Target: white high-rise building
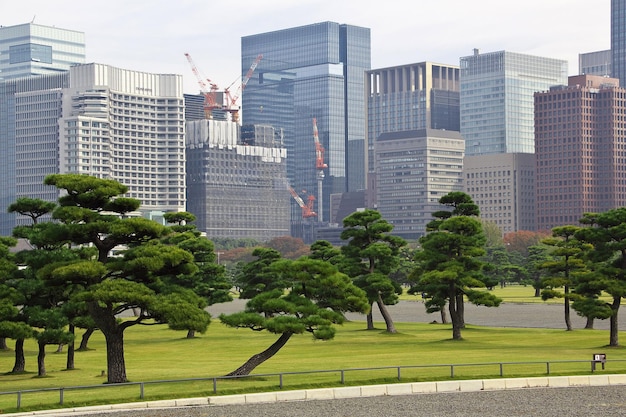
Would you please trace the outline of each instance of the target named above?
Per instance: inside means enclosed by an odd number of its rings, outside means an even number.
[[[59,172],[86,174],[98,177],[114,179],[130,187],[128,196],[141,200],[143,214],[154,217],[168,211],[181,211],[185,209],[185,137],[184,104],[182,88],[182,76],[170,74],[155,74],[122,69],[100,64],[88,64],[72,67],[70,71],[70,87],[63,91],[62,116],[59,121],[59,145],[60,151]]]
[[[56,190],[43,184],[44,176],[55,173],[76,173],[117,180],[129,187],[128,197],[140,199],[142,216],[160,220],[164,212],[185,210],[185,137],[184,104],[181,75],[147,73],[117,68],[101,64],[85,64],[71,67],[67,73],[38,77],[30,77],[0,82],[0,120],[4,121],[0,132],[6,133],[2,141],[3,153],[11,156],[14,172],[2,182],[5,186],[0,191],[0,234],[7,235],[16,224],[21,224],[25,219],[17,219],[6,213],[6,206],[17,198],[25,196],[55,201],[58,195]]]

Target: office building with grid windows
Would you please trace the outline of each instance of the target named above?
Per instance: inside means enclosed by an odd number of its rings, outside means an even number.
[[[42,183],[46,175],[56,173],[76,173],[117,180],[129,187],[128,197],[141,200],[141,215],[161,222],[164,212],[185,210],[185,174],[184,107],[182,89],[182,76],[154,74],[121,69],[101,64],[85,64],[71,67],[66,73],[16,79],[0,83],[0,115],[3,119],[3,151],[13,159],[12,165],[4,166],[3,170],[13,167],[14,171],[2,192],[3,211],[0,215],[3,235],[10,234],[13,226],[26,222],[24,218],[6,217],[6,206],[23,195],[55,202],[59,191]]]
[[[485,218],[489,211],[490,219],[498,220],[503,233],[521,230],[535,230],[534,200],[532,190],[526,190],[527,185],[534,183],[534,170],[526,168],[527,158],[514,156],[517,154],[535,154],[534,123],[534,93],[567,82],[568,61],[503,51],[482,54],[476,48],[471,56],[460,57],[460,127],[465,143],[466,166],[473,166],[481,160],[480,156],[496,155],[500,157],[498,162],[487,161],[484,169],[514,174],[511,193],[506,202],[490,203],[488,211],[481,207],[481,217]],[[475,193],[466,188],[475,201],[480,200]],[[492,189],[487,201],[495,199]],[[504,161],[513,165],[503,166]]]
[[[588,75],[569,76],[568,86],[554,86],[549,90],[535,94],[535,135],[537,162],[536,167],[536,185],[537,229],[548,230],[557,226],[577,223],[585,212],[604,212],[611,209],[626,206],[626,122],[623,117],[626,112],[626,89],[619,87],[619,79]]]
[[[316,118],[320,141],[325,150],[325,163],[329,166],[324,171],[323,196],[316,201],[323,201],[323,220],[328,222],[330,194],[363,190],[365,185],[366,166],[364,72],[370,69],[370,32],[368,28],[330,22],[323,22],[304,26],[247,36],[241,39],[242,75],[246,74],[251,64],[259,54],[263,56],[242,94],[242,117],[246,124],[259,124],[272,126],[284,130],[284,142],[287,153],[287,175],[292,186],[297,190],[308,190],[309,194],[317,192],[316,156],[313,129],[313,118]],[[292,207],[292,220],[295,224],[293,230],[303,221],[301,209],[294,203]]]
[[[621,86],[626,86],[626,0],[611,0],[611,42],[611,60],[612,70],[611,74],[613,78],[618,78]]]
[[[199,230],[205,232],[208,238],[247,238],[265,242],[273,238],[290,235],[290,197],[286,175],[286,151],[282,144],[282,133],[270,126],[248,125],[241,127],[236,122],[217,120],[194,120],[186,122],[186,142],[187,210],[196,216],[196,224]]]
[[[73,65],[85,63],[85,36],[83,32],[29,23],[17,25],[0,27],[0,81],[37,75],[53,74],[66,71]]]
[[[411,240],[417,239],[426,233],[426,224],[433,220],[432,213],[443,210],[438,199],[452,191],[463,191],[463,168],[464,142],[459,132],[433,129],[422,129],[418,130],[383,133],[376,140],[376,169],[378,180],[377,195],[378,209],[385,220],[394,225],[393,234]]]

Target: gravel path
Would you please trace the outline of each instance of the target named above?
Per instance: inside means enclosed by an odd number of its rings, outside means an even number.
[[[465,319],[467,324],[495,327],[560,328],[565,329],[564,314],[564,308],[562,304],[547,304],[543,303],[531,304],[505,303],[493,308],[465,303]],[[393,320],[397,322],[423,322],[428,323],[435,320],[441,322],[440,314],[426,314],[423,302],[402,300],[398,304],[388,307]],[[231,313],[243,310],[246,300],[237,299],[232,302],[213,305],[208,309],[215,319],[221,313]],[[587,320],[577,315],[572,309],[571,316],[571,321],[574,329],[583,329]],[[621,308],[619,315],[619,330],[626,330],[626,308]],[[596,320],[594,324],[594,329],[609,330],[609,320]],[[359,314],[347,314],[347,319],[355,321],[365,321],[365,315]],[[374,310],[374,321],[383,321],[375,305]]]
[[[319,401],[306,401],[277,403],[199,407],[153,410],[127,410],[119,412],[101,413],[85,415],[74,414],[73,417],[322,417],[411,417],[416,416],[441,417],[500,417],[504,416],[545,417],[561,416],[576,417],[614,417],[626,415],[626,386],[608,386],[601,387],[545,388],[541,389],[529,388],[519,390],[420,394],[408,396],[391,396]]]

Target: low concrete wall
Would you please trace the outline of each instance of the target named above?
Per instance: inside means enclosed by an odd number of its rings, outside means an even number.
[[[569,376],[470,380],[406,383],[328,388],[244,394],[158,401],[150,402],[139,402],[101,406],[36,411],[32,412],[10,414],[14,417],[38,415],[42,416],[53,415],[57,417],[70,416],[80,413],[84,413],[143,408],[169,408],[173,407],[244,404],[336,399],[383,396],[427,394],[441,392],[468,392],[536,388],[587,386],[626,385],[626,374]]]

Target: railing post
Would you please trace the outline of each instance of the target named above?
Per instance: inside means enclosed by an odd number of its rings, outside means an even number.
[[[547,375],[550,375],[550,362],[546,362],[547,371]]]
[[[397,378],[399,382],[401,379],[401,368],[399,365],[397,368]]]
[[[454,365],[451,364],[450,366],[451,376],[453,379],[454,377]]]
[[[142,381],[140,384],[140,399],[144,399],[144,384]]]
[[[283,375],[281,372],[279,375],[279,386],[282,390],[283,386]]]
[[[60,403],[58,404],[63,405],[64,401],[64,388],[59,388],[60,402]]]
[[[217,393],[217,378],[214,377],[213,380],[213,392],[214,394]]]
[[[344,372],[344,370],[342,370],[340,371],[341,375],[341,379],[340,383],[343,384],[345,383]]]
[[[500,376],[503,377],[503,363],[500,363],[499,366],[500,372]]]
[[[21,406],[21,391],[18,391],[17,394],[17,407],[15,407],[19,410]]]

